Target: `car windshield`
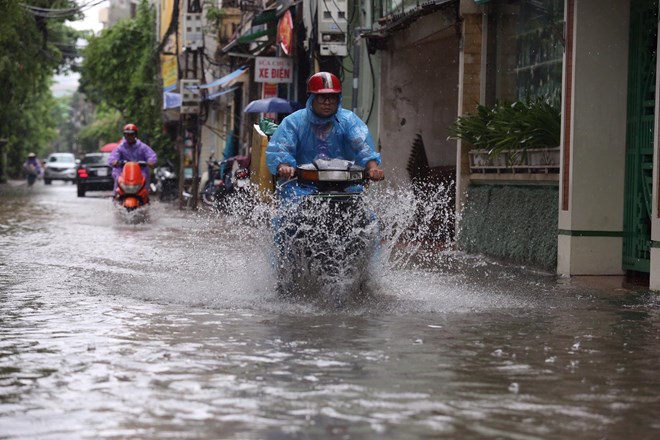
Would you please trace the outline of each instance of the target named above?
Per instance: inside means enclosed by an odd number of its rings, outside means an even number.
[[[49,158],[49,162],[58,162],[71,163],[75,162],[75,159],[73,155],[58,155],[56,156],[52,156]]]
[[[109,155],[97,154],[99,155],[92,155],[84,156],[81,162],[83,164],[92,165],[103,164],[107,164],[107,159]]]

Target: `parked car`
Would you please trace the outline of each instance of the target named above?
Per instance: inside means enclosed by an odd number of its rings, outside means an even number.
[[[112,191],[114,187],[114,180],[112,176],[112,168],[107,164],[110,153],[87,153],[82,158],[76,170],[76,175],[77,193],[78,197],[84,197],[87,191]]]
[[[58,180],[69,181],[74,183],[76,178],[76,163],[74,154],[70,153],[52,153],[47,158],[44,171],[44,182],[47,186],[54,180]]]

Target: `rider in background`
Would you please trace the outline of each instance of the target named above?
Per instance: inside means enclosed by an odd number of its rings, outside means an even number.
[[[267,165],[271,173],[287,180],[294,176],[296,166],[312,162],[317,159],[341,159],[354,161],[358,165],[365,167],[371,180],[382,180],[385,174],[379,167],[381,160],[380,154],[375,151],[373,140],[365,123],[352,111],[341,108],[341,84],[337,76],[328,72],[320,72],[311,76],[307,83],[308,97],[305,108],[295,112],[285,118],[271,137],[266,150]],[[291,184],[285,188],[292,188]]]
[[[27,155],[27,159],[23,165],[23,169],[26,174],[35,173],[38,175],[42,175],[42,169],[41,164],[37,157],[35,153],[31,152]]]
[[[117,179],[122,171],[121,161],[145,161],[149,166],[153,166],[157,160],[157,155],[151,147],[137,138],[138,130],[136,124],[126,124],[123,129],[124,138],[118,147],[112,151],[108,159],[108,163],[113,169],[112,173],[115,183],[115,193],[117,189]],[[147,184],[150,182],[149,175],[149,167],[145,166],[140,168]]]

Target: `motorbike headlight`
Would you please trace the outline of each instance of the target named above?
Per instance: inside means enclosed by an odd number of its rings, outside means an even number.
[[[350,174],[350,180],[359,180],[363,179],[363,172],[361,171],[351,171]]]
[[[133,194],[137,193],[140,189],[142,185],[140,184],[127,184],[121,183],[119,184],[123,191],[128,194]]]
[[[351,180],[351,174],[349,171],[329,170],[322,170],[318,172],[319,176],[319,181],[330,181],[343,182]]]

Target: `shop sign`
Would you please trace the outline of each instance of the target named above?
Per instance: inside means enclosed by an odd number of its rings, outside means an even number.
[[[293,82],[293,60],[289,58],[279,57],[257,57],[255,60],[254,82],[282,83],[289,83]]]

